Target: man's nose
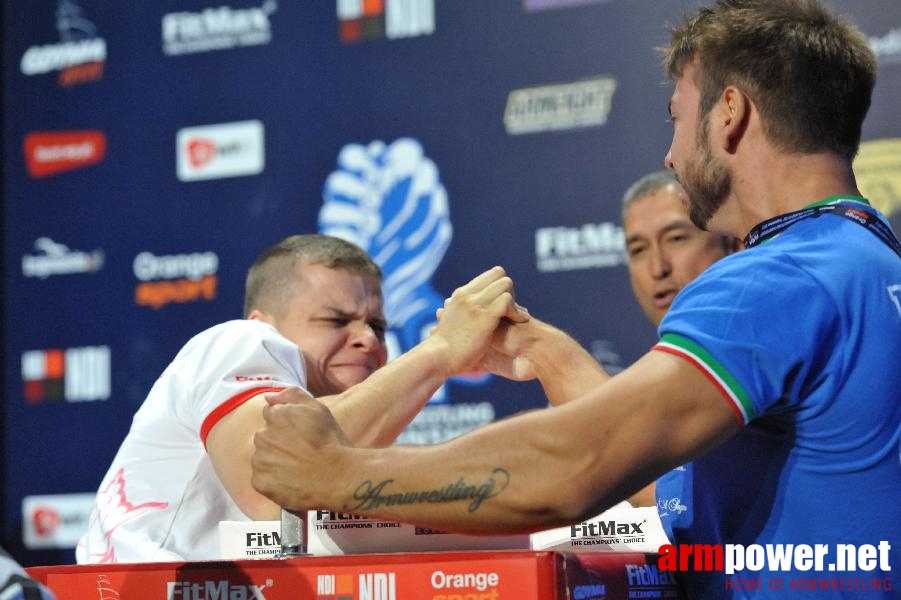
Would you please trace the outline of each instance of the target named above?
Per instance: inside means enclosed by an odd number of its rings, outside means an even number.
[[[382,339],[372,326],[366,323],[356,323],[353,327],[351,337],[351,342],[353,346],[367,351],[374,351],[380,349],[384,343]]]
[[[662,279],[670,275],[672,271],[671,262],[666,252],[659,248],[651,249],[651,258],[650,265],[652,277],[655,279]]]

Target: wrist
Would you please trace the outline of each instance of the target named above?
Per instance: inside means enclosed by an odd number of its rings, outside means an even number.
[[[367,448],[346,448],[342,449],[341,455],[334,470],[337,474],[336,481],[329,483],[324,497],[328,499],[327,508],[341,512],[363,514],[373,508],[371,500],[374,490],[383,479],[381,472],[385,466],[379,457],[385,449],[377,451]]]
[[[459,360],[451,343],[437,331],[420,342],[409,355],[411,359],[415,359],[421,362],[424,375],[429,379],[433,378],[438,381],[439,385],[449,378],[465,369],[459,365]]]
[[[533,366],[537,377],[542,382],[555,376],[559,369],[559,363],[566,360],[566,345],[563,341],[571,339],[560,330],[543,322],[536,322],[534,327],[530,331],[530,341],[524,353],[525,358],[527,358]]]
[[[562,378],[566,379],[572,377],[576,367],[583,363],[594,368],[598,366],[595,359],[574,339],[563,331],[542,322],[539,329],[541,343],[533,343],[527,356],[533,365],[538,380],[544,385],[551,384],[558,381]]]

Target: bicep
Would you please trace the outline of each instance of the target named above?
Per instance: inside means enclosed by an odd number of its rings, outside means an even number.
[[[615,411],[623,424],[622,441],[629,437],[634,437],[635,460],[660,472],[664,472],[694,459],[721,444],[738,431],[740,424],[731,405],[718,386],[697,367],[684,358],[653,350],[607,383],[611,403],[619,404]]]
[[[206,451],[223,486],[241,510],[252,520],[275,520],[279,518],[279,507],[253,489],[250,482],[251,476],[251,458],[253,451],[253,437],[255,432],[264,426],[262,409],[266,404],[266,393],[261,393],[252,397],[223,416],[210,430],[206,440]]]
[[[628,368],[585,396],[552,410],[561,412],[561,423],[571,430],[566,436],[574,440],[582,439],[571,451],[575,455],[585,451],[584,440],[590,440],[593,465],[585,465],[587,484],[581,491],[589,513],[609,506],[636,492],[662,474],[715,448],[737,432],[740,426],[734,412],[715,384],[686,359],[653,350]]]

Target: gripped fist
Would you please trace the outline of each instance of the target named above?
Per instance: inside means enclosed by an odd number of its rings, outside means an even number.
[[[438,311],[438,324],[434,329],[430,338],[435,343],[443,343],[448,358],[450,370],[455,374],[471,370],[477,366],[483,354],[488,348],[495,330],[504,318],[514,322],[524,322],[529,319],[528,312],[515,302],[512,280],[501,267],[494,267],[477,276],[466,284],[456,289],[444,303],[444,307]]]
[[[501,322],[492,337],[490,348],[484,353],[478,365],[479,369],[513,381],[528,381],[537,378],[537,373],[534,365],[528,354],[535,340],[531,333],[537,320],[533,319],[526,323],[515,323],[508,320]]]
[[[279,393],[267,395],[267,405],[263,410],[265,426],[254,434],[254,452],[251,463],[253,468],[251,482],[256,490],[284,508],[302,510],[313,508],[323,499],[327,488],[321,484],[328,483],[335,468],[336,457],[343,447],[349,446],[347,439],[327,407],[297,388],[289,388]]]

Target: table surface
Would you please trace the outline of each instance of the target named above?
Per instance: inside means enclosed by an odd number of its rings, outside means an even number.
[[[30,575],[48,586],[60,600],[90,599],[107,600],[138,598],[180,600],[248,599],[271,600],[306,598],[317,600],[389,600],[430,598],[434,600],[545,600],[549,599],[614,600],[621,598],[681,598],[671,574],[657,570],[656,555],[624,552],[565,552],[518,550],[501,551],[408,553],[305,557],[254,560],[48,566],[27,568]]]

